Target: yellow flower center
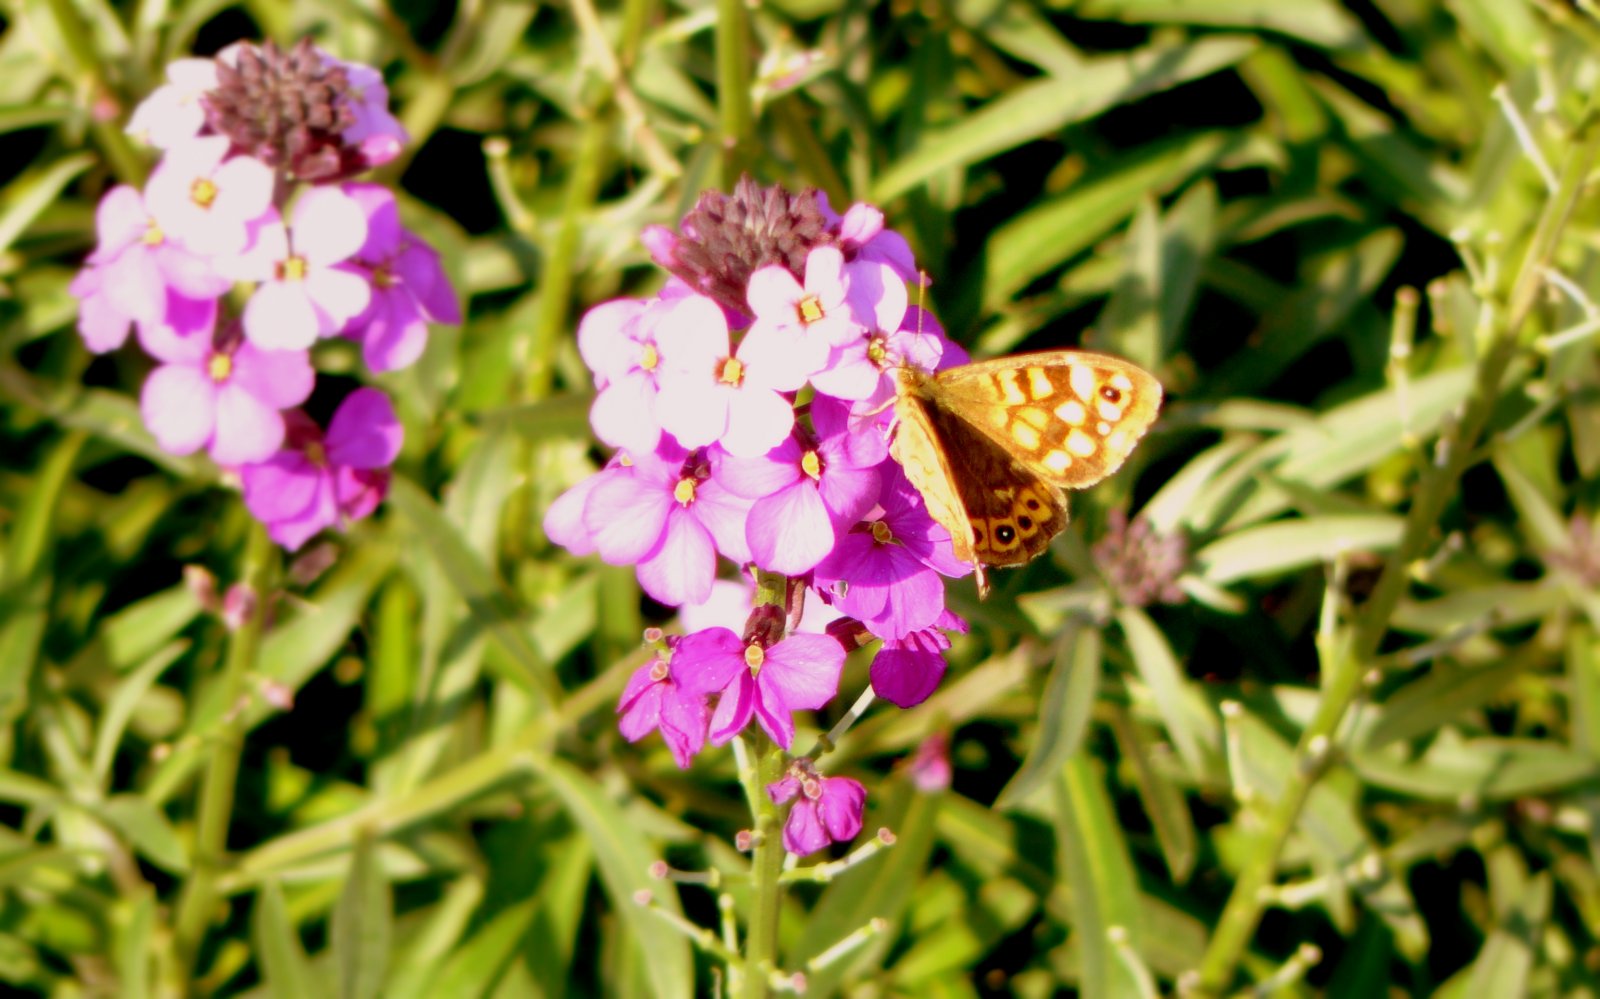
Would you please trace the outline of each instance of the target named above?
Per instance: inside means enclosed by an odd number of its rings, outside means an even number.
[[[867,356],[870,362],[880,369],[886,366],[889,359],[889,354],[886,339],[881,336],[872,336],[869,341]]]
[[[763,647],[757,643],[752,643],[745,648],[744,659],[753,676],[759,673],[760,669],[764,662],[765,652]]]
[[[807,450],[801,460],[801,467],[805,474],[814,480],[819,480],[822,467],[821,459],[815,450]]]
[[[191,201],[200,208],[209,209],[217,197],[218,189],[214,182],[208,178],[197,178],[191,186]]]
[[[742,383],[744,371],[744,366],[737,358],[731,357],[724,360],[721,364],[717,379],[723,383],[738,388]]]
[[[871,526],[871,531],[875,542],[879,544],[886,544],[890,543],[894,540],[892,531],[886,522],[882,520],[877,520]]]
[[[299,281],[304,279],[308,269],[308,265],[303,257],[292,255],[280,263],[277,268],[278,279],[284,281]]]
[[[164,233],[155,220],[149,219],[145,231],[142,237],[142,244],[153,247],[161,245],[164,241]]]
[[[686,477],[679,480],[673,491],[674,499],[682,506],[687,507],[694,501],[696,492],[695,481],[691,478]]]
[[[224,353],[213,353],[209,359],[207,366],[207,374],[216,383],[223,383],[230,377],[232,370],[232,356]]]
[[[642,370],[647,371],[653,371],[657,367],[659,360],[658,353],[654,345],[648,343],[643,345],[640,356],[639,365]]]
[[[393,286],[396,281],[391,271],[386,267],[381,266],[374,269],[372,276],[372,280],[375,287],[381,289],[386,289]]]
[[[326,449],[321,441],[312,441],[305,445],[303,452],[307,460],[313,465],[320,468],[325,466],[327,462]]]
[[[796,306],[797,317],[804,324],[808,324],[823,318],[825,314],[822,304],[817,296],[811,295],[802,299]]]

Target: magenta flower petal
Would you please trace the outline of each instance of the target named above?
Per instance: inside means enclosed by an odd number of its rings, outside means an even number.
[[[798,575],[815,567],[834,548],[835,538],[833,523],[817,491],[807,483],[798,483],[755,503],[747,521],[746,536],[753,561],[764,569],[789,575]]]
[[[317,469],[299,451],[287,450],[280,452],[268,461],[252,465],[243,478],[245,502],[255,517],[268,522],[299,516],[313,506],[319,492],[320,476]]]
[[[871,683],[875,694],[902,708],[910,708],[925,701],[937,687],[946,669],[944,657],[940,653],[911,648],[891,648],[886,645],[874,658],[870,670]]]
[[[768,649],[759,680],[781,695],[782,701],[789,709],[813,709],[822,707],[837,693],[840,674],[845,660],[845,651],[838,641],[828,635],[795,633]]]
[[[724,745],[745,728],[756,711],[756,685],[747,672],[737,676],[722,693],[710,723],[710,737],[714,745]]]
[[[667,525],[669,512],[673,505],[671,494],[636,470],[635,474],[608,478],[594,487],[585,505],[584,526],[590,533],[603,560],[614,565],[635,564],[655,550]]]
[[[248,342],[241,343],[234,355],[232,382],[263,402],[278,409],[285,409],[301,404],[310,396],[315,380],[315,372],[306,351],[263,350]]]
[[[718,551],[735,563],[743,564],[752,560],[747,540],[747,521],[751,508],[751,501],[733,494],[713,478],[698,482],[691,510],[699,522],[707,528],[715,542]]]
[[[596,552],[596,546],[592,534],[584,525],[584,509],[591,491],[611,469],[582,480],[564,492],[554,501],[546,512],[542,525],[545,534],[553,542],[566,548],[574,555],[587,555]]]
[[[197,368],[175,365],[165,365],[152,370],[141,391],[141,411],[145,425],[163,449],[175,455],[190,454],[202,447],[211,437],[215,421],[216,394],[214,384]]]
[[[331,419],[326,436],[327,459],[334,464],[367,469],[385,467],[392,463],[399,453],[403,439],[403,429],[386,394],[374,388],[362,388],[354,391],[344,399]]]
[[[636,573],[642,589],[656,601],[670,606],[702,602],[709,596],[716,569],[716,549],[709,532],[690,512],[675,508],[670,513],[659,547],[637,564]]]
[[[674,679],[686,692],[708,694],[721,692],[742,673],[749,673],[744,658],[745,646],[737,634],[726,627],[713,627],[686,635],[675,649],[671,664]]]

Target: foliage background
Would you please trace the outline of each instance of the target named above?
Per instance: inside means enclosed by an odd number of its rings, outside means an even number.
[[[737,872],[730,836],[747,821],[725,753],[680,773],[658,741],[623,743],[611,713],[646,626],[668,616],[641,601],[631,573],[553,550],[538,527],[550,499],[596,466],[585,423],[589,385],[571,335],[583,307],[660,284],[636,237],[738,174],[880,204],[933,278],[929,304],[978,355],[1086,342],[1158,370],[1171,395],[1163,419],[1125,472],[1082,498],[1051,558],[999,577],[996,598],[952,597],[973,625],[939,694],[915,711],[876,706],[830,761],[869,785],[871,813],[899,842],[831,883],[792,891],[784,911],[783,966],[800,969],[849,931],[883,920],[857,949],[808,971],[813,995],[1125,994],[1254,983],[1285,993],[1592,994],[1597,980],[1600,554],[1590,524],[1600,437],[1592,339],[1596,252],[1587,101],[1600,71],[1592,10],[1560,0],[1109,0],[723,4],[351,3],[5,0],[0,54],[0,746],[0,981],[49,994],[553,995],[706,993],[716,973],[657,909],[713,925],[714,894],[647,879],[649,861]],[[269,628],[229,634],[182,581],[188,565],[228,582],[270,565],[235,494],[206,461],[163,456],[139,426],[134,395],[146,365],[133,350],[93,359],[77,339],[67,282],[92,242],[96,198],[152,161],[117,130],[170,58],[248,37],[290,42],[309,32],[334,54],[383,66],[415,145],[385,176],[403,186],[406,222],[440,247],[470,313],[460,330],[437,330],[421,365],[384,380],[406,422],[407,443],[385,514],[329,541],[332,564],[309,582],[287,568]],[[1122,607],[1088,551],[1118,508],[1189,540],[1182,605]],[[940,796],[915,793],[895,764],[935,733],[950,734],[955,786]],[[1551,165],[1547,184],[1494,95],[1502,85]],[[325,375],[355,377],[355,353],[330,343],[317,356]],[[844,702],[865,683],[865,659],[846,669]]]

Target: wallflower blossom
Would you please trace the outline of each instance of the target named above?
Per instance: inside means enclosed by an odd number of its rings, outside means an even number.
[[[847,404],[817,395],[810,409],[815,433],[792,436],[762,457],[725,460],[723,478],[732,492],[755,500],[745,530],[752,558],[763,568],[792,575],[810,570],[834,549],[837,535],[855,523],[877,502],[879,479],[877,468],[887,454],[880,437],[871,436],[880,446],[875,450],[868,445],[852,448]]]
[[[679,639],[668,638],[669,647],[633,673],[618,703],[619,731],[631,742],[636,742],[652,731],[659,731],[681,769],[687,769],[705,743],[709,718],[706,696],[686,693],[674,679],[669,665],[673,647]]]
[[[827,777],[817,772],[808,760],[799,760],[790,766],[783,779],[767,787],[768,794],[775,803],[784,804],[794,800],[784,824],[783,843],[789,853],[802,856],[818,851],[832,842],[847,842],[854,839],[862,829],[866,792],[861,782],[845,777]]]
[[[404,434],[388,397],[374,388],[360,388],[351,393],[336,410],[325,434],[304,414],[296,411],[291,416],[284,448],[264,462],[245,466],[240,472],[246,506],[254,516],[268,526],[269,537],[292,552],[323,528],[370,516],[388,489],[389,467],[399,452]]]
[[[952,645],[945,631],[967,632],[969,625],[961,618],[946,609],[930,627],[909,632],[902,637],[887,639],[873,660],[869,672],[874,693],[902,708],[913,707],[928,699],[944,675],[946,664],[943,654]]]
[[[743,532],[751,501],[733,495],[713,475],[713,465],[700,453],[688,453],[677,447],[665,447],[659,452],[636,457],[630,470],[608,475],[588,492],[584,500],[582,522],[603,560],[613,565],[634,564],[641,587],[656,600],[673,605],[704,600],[709,594],[718,550],[740,564],[750,558]]]
[[[154,90],[137,106],[125,129],[127,133],[157,148],[165,150],[199,136],[206,123],[205,111],[201,103],[201,95],[217,86],[216,64],[210,58],[183,58],[168,64],[165,75],[167,82]]]
[[[146,425],[162,448],[174,454],[188,454],[204,447],[219,464],[232,465],[264,460],[277,451],[285,435],[281,410],[302,403],[311,392],[315,375],[305,352],[265,351],[239,338],[236,329],[214,339],[217,310],[216,300],[190,300],[169,294],[165,322],[140,325],[140,344],[161,363],[147,378],[141,393],[141,411]]]
[[[820,340],[831,347],[843,344],[858,336],[862,331],[847,301],[848,291],[843,254],[834,246],[821,246],[812,250],[806,260],[804,285],[785,267],[774,265],[763,267],[750,275],[747,298],[757,328],[769,328]]]
[[[241,253],[251,242],[252,227],[267,215],[272,205],[274,175],[267,165],[248,155],[229,156],[230,141],[220,135],[193,139],[170,150],[145,187],[145,205],[165,233],[196,254],[219,256]]]
[[[242,314],[245,334],[255,345],[268,349],[307,349],[319,336],[336,333],[369,306],[371,286],[364,276],[338,266],[360,250],[367,236],[366,217],[357,201],[335,188],[314,187],[303,194],[293,206],[291,225],[286,228],[280,219],[271,219],[260,227],[253,249],[228,264],[228,274],[239,280],[259,282]]]
[[[646,452],[654,449],[660,440],[662,429],[657,410],[662,364],[658,333],[659,318],[671,308],[671,300],[650,302],[620,298],[589,310],[581,320],[577,335],[579,351],[595,375],[597,393],[591,407],[590,420],[597,437],[607,444],[631,451]]]
[[[787,750],[795,734],[792,715],[795,710],[820,708],[835,696],[845,656],[843,647],[828,635],[796,633],[768,647],[757,641],[747,643],[727,628],[713,628],[683,637],[673,654],[672,671],[680,686],[688,693],[721,694],[709,727],[713,744],[722,745],[745,728],[753,717],[777,744]]]
[[[366,239],[348,262],[337,268],[358,274],[370,291],[370,301],[364,311],[346,322],[342,333],[362,341],[364,361],[372,372],[384,372],[409,366],[417,360],[425,347],[429,322],[455,324],[461,321],[460,307],[436,252],[401,226],[395,196],[386,188],[373,184],[345,184],[342,191],[361,208],[366,220]]]

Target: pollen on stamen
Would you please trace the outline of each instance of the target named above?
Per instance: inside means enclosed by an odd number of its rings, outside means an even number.
[[[808,296],[797,303],[796,308],[797,316],[802,323],[807,324],[823,319],[825,314],[820,299],[814,296]]]
[[[868,360],[881,370],[889,365],[890,357],[886,338],[881,335],[874,335],[869,339],[867,351]]]
[[[694,501],[696,492],[695,480],[686,477],[679,480],[675,486],[673,492],[674,499],[682,506],[687,507]]]
[[[891,543],[894,539],[892,530],[884,520],[872,522],[871,529],[874,541],[879,544],[886,544]]]
[[[190,187],[190,200],[196,205],[202,208],[209,208],[215,200],[218,193],[218,189],[214,182],[208,178],[197,178]]]
[[[718,375],[718,381],[736,387],[742,384],[743,374],[743,365],[737,358],[731,357],[722,361]]]
[[[764,662],[765,650],[760,644],[753,642],[745,648],[744,660],[753,675],[758,673]]]
[[[147,246],[160,246],[165,240],[164,232],[154,220],[149,220],[140,241]]]
[[[652,663],[648,674],[651,680],[655,682],[660,682],[666,679],[670,672],[669,664],[665,661],[658,658]]]
[[[307,461],[315,467],[321,468],[327,464],[326,449],[321,441],[311,441],[304,446],[303,454]]]
[[[645,343],[642,347],[638,366],[645,371],[654,371],[659,362],[659,356],[654,344]]]
[[[207,362],[207,373],[212,381],[220,384],[231,376],[233,360],[231,355],[224,353],[214,353]]]
[[[277,265],[277,276],[280,281],[298,281],[305,278],[307,271],[307,265],[305,259],[299,256],[291,256]]]
[[[381,266],[374,269],[371,276],[374,287],[380,289],[386,289],[394,286],[397,282],[392,272],[386,267]]]
[[[802,471],[814,481],[819,480],[822,469],[822,464],[819,454],[814,450],[808,450],[803,455],[800,463]]]

